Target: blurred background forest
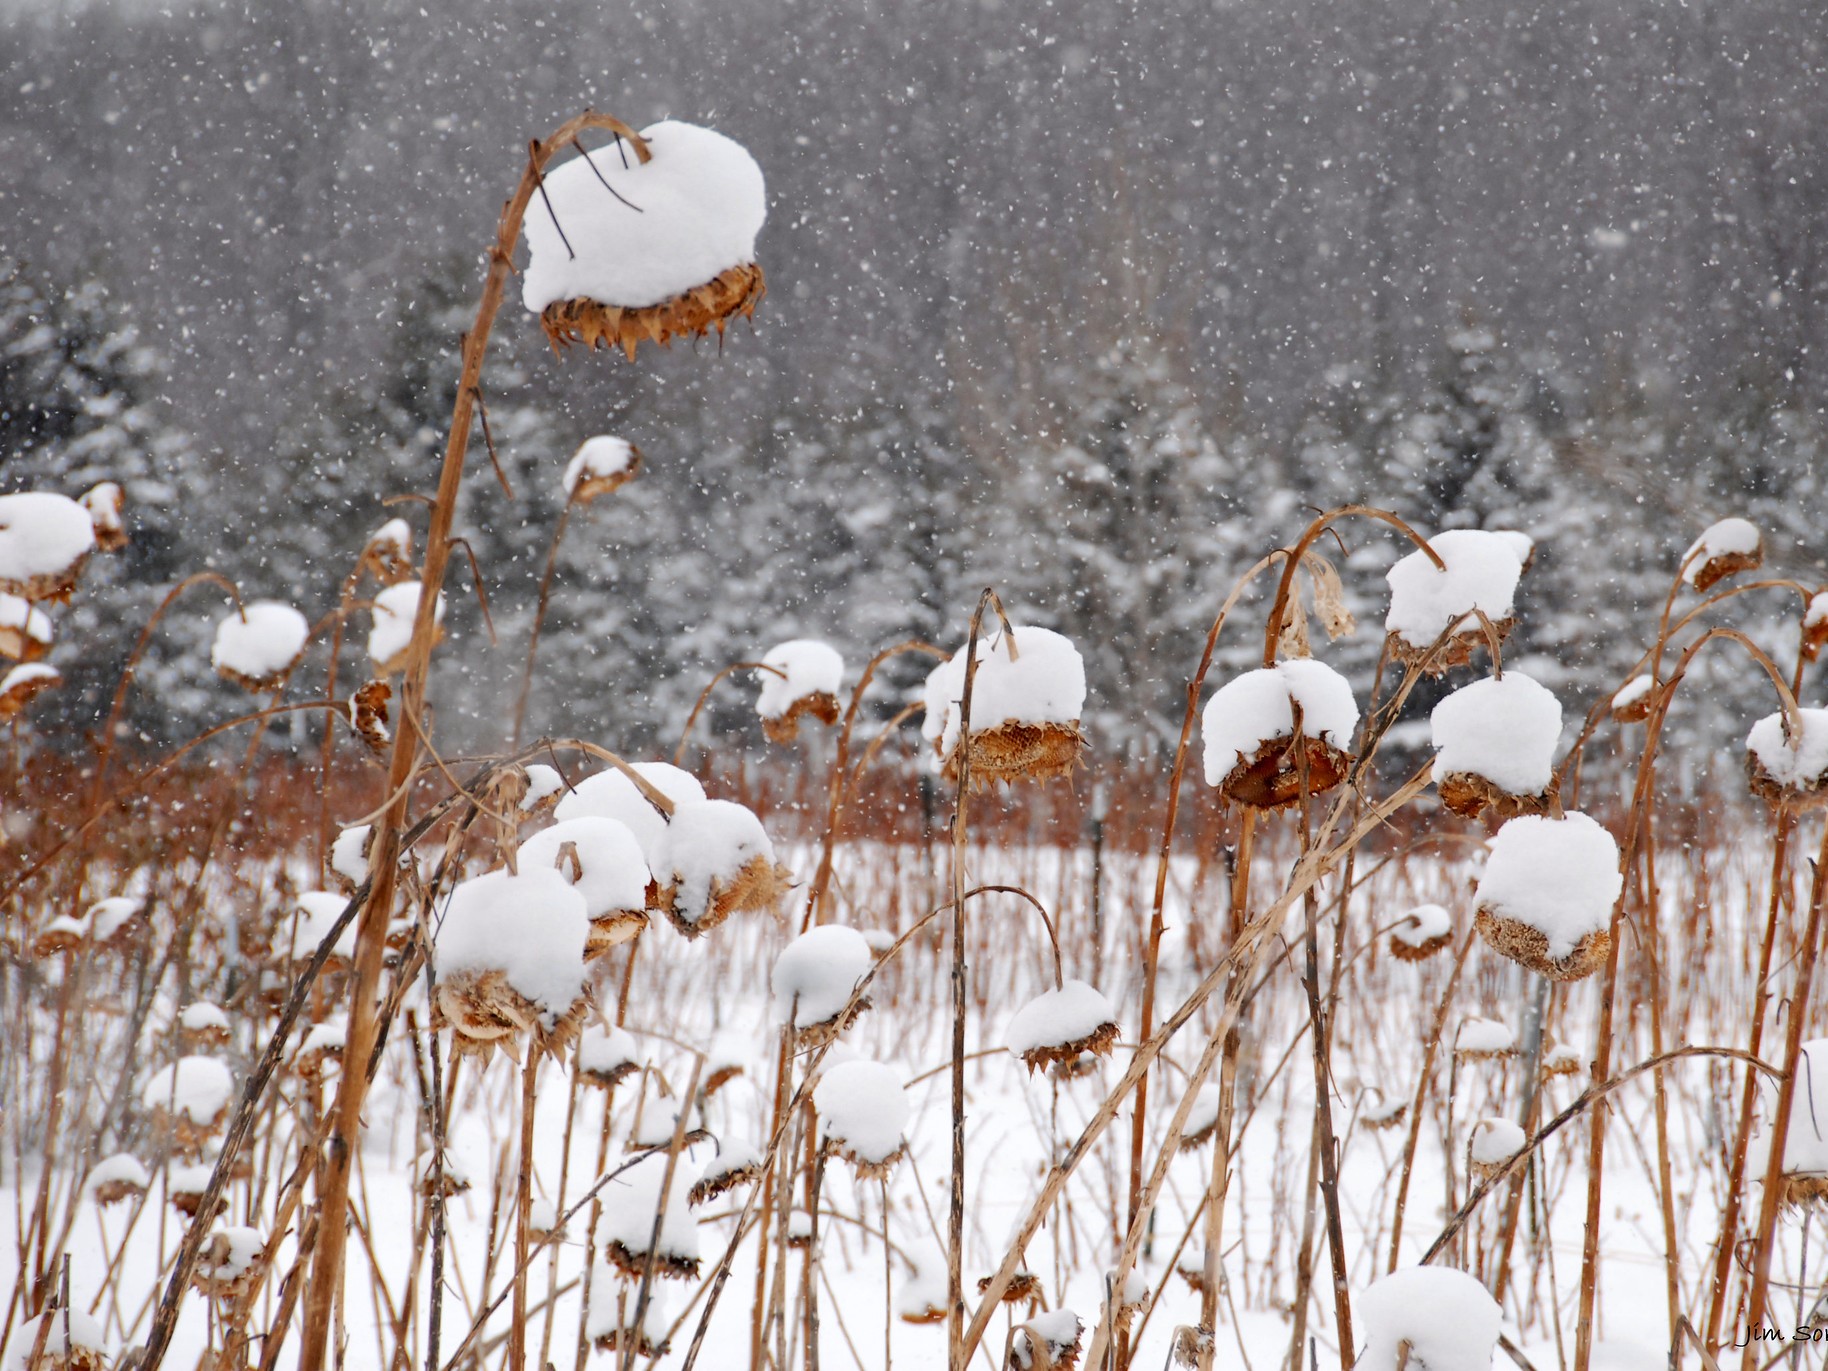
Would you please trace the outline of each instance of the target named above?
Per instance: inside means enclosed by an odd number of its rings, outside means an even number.
[[[1520,527],[1539,540],[1512,655],[1581,712],[1637,658],[1679,553],[1712,518],[1743,513],[1763,528],[1774,572],[1828,581],[1828,103],[1828,9],[1815,0],[1149,0],[699,0],[603,5],[572,0],[296,0],[254,4],[13,4],[0,22],[0,490],[127,485],[134,550],[92,570],[52,657],[72,685],[33,713],[74,741],[97,719],[145,613],[183,573],[213,565],[257,595],[325,614],[369,532],[391,514],[385,497],[430,488],[487,242],[530,139],[588,104],[641,125],[668,115],[713,125],[748,145],[769,176],[770,218],[758,248],[771,287],[751,333],[654,357],[552,356],[529,314],[505,313],[484,391],[513,500],[493,481],[478,443],[459,525],[483,567],[500,646],[491,650],[461,565],[438,686],[444,736],[496,742],[509,709],[570,451],[599,431],[631,437],[649,457],[642,480],[570,521],[529,725],[634,747],[672,739],[708,673],[792,635],[828,638],[853,658],[910,635],[955,643],[976,590],[994,582],[1018,615],[1068,632],[1088,654],[1095,745],[1144,761],[1165,745],[1209,619],[1238,572],[1305,522],[1302,507],[1360,499],[1393,507],[1422,526]],[[237,709],[207,667],[217,592],[197,589],[165,621],[134,703],[135,728],[166,740]],[[1364,683],[1377,652],[1388,539],[1358,526],[1345,574],[1367,625],[1322,654]],[[1772,707],[1757,684],[1728,666],[1682,724],[1727,736]],[[747,699],[732,691],[709,732],[746,728]],[[1773,623],[1766,645],[1794,661],[1793,632]]]

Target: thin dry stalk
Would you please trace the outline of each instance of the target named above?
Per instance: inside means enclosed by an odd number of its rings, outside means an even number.
[[[532,1201],[533,1144],[538,1072],[544,1056],[533,1044],[528,1044],[521,1073],[520,1114],[520,1140],[516,1184],[514,1248],[515,1256],[507,1361],[508,1371],[525,1371],[527,1299],[527,1280],[530,1263],[530,1209]]]
[[[1414,1098],[1409,1109],[1409,1124],[1393,1213],[1387,1272],[1393,1272],[1398,1268],[1408,1194],[1435,1057],[1438,1053],[1457,986],[1475,937],[1475,930],[1470,927],[1462,937],[1450,975],[1439,1002],[1424,1049]]]
[[[510,735],[510,750],[518,750],[534,675],[537,650],[556,569],[557,557],[576,497],[574,492],[567,499],[556,522],[540,584],[535,615],[530,629],[526,661],[515,707]]]
[[[1798,955],[1795,985],[1790,999],[1784,1065],[1771,1122],[1772,1143],[1764,1181],[1758,1227],[1752,1251],[1752,1270],[1747,1314],[1748,1326],[1756,1328],[1762,1325],[1770,1292],[1770,1273],[1778,1214],[1784,1199],[1783,1181],[1788,1137],[1806,1025],[1811,1017],[1813,978],[1821,947],[1825,908],[1828,904],[1828,824],[1824,829],[1814,866],[1808,919]],[[1756,1371],[1760,1354],[1756,1340],[1750,1340],[1744,1352],[1743,1371]]]
[[[950,1371],[966,1371],[970,1352],[964,1341],[964,1300],[962,1266],[965,1171],[965,1037],[967,985],[965,864],[971,765],[971,710],[977,665],[976,649],[984,610],[995,601],[999,617],[1003,611],[993,589],[985,588],[972,615],[967,639],[963,689],[961,694],[958,742],[955,749],[956,790],[952,832],[952,852],[951,1085],[950,1105],[952,1142],[947,1237],[948,1289],[948,1364]],[[1004,620],[1006,637],[1013,639]]]
[[[1708,1346],[1718,1345],[1738,1234],[1743,1186],[1758,1091],[1755,1072],[1746,1072],[1736,1129],[1734,1134],[1720,1230],[1715,1247],[1705,1340]],[[1760,946],[1747,1052],[1755,1058],[1760,1055],[1770,996],[1771,969],[1776,946],[1784,891],[1788,882],[1788,846],[1795,827],[1795,814],[1787,808],[1777,811],[1766,921]]]

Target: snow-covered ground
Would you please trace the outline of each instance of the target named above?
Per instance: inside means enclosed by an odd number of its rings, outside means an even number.
[[[970,854],[971,883],[1022,885],[1057,921],[1065,977],[1094,984],[1116,1007],[1118,1047],[1078,1076],[1031,1070],[1008,1049],[1010,1020],[1055,981],[1046,929],[1023,899],[993,892],[970,901],[964,1277],[970,1304],[1059,1159],[1116,1084],[1136,1036],[1153,859],[1107,854],[1101,875],[1103,948],[1092,945],[1090,853],[1032,847]],[[816,1282],[824,1367],[943,1366],[946,1328],[889,1315],[943,1298],[949,1152],[949,950],[938,918],[877,973],[865,1011],[824,1059],[875,1061],[905,1085],[906,1120],[866,1105],[888,1076],[855,1071],[861,1094],[836,1111],[866,1159],[892,1158],[886,1181],[832,1156],[820,1188]],[[640,1139],[665,1137],[702,1050],[704,1094],[684,1122],[709,1134],[680,1157],[673,1187],[682,1197],[726,1144],[729,1157],[767,1146],[784,1005],[769,985],[776,958],[798,928],[806,887],[796,887],[775,919],[742,914],[691,943],[657,920],[638,941],[624,1020],[646,1069],[605,1092],[553,1060],[538,1075],[533,1194],[537,1213],[567,1210]],[[1385,1100],[1413,1095],[1425,1041],[1452,971],[1453,948],[1419,964],[1391,956],[1389,930],[1423,902],[1447,908],[1458,939],[1470,929],[1476,865],[1453,843],[1391,860],[1366,852],[1345,921],[1332,1066],[1345,1249],[1355,1292],[1386,1272],[1407,1127],[1370,1127]],[[1304,1325],[1324,1364],[1337,1364],[1324,1218],[1307,1208],[1314,1093],[1297,910],[1289,950],[1245,1013],[1237,1087],[1239,1144],[1224,1224],[1217,1362],[1266,1369],[1287,1357],[1304,1242],[1317,1273]],[[430,1161],[425,1002],[409,993],[367,1107],[341,1331],[349,1367],[389,1366],[400,1341],[424,1365],[430,1256],[422,1181]],[[441,1360],[448,1363],[473,1331],[485,1365],[501,1365],[509,1314],[479,1315],[507,1287],[522,1072],[499,1054],[457,1065],[448,1160],[470,1187],[450,1200]],[[1763,920],[1765,844],[1750,842],[1662,863],[1665,1044],[1743,1046],[1752,1002],[1750,920]],[[10,1117],[0,1172],[0,1232],[20,1233],[41,1177],[43,1090],[60,976],[81,976],[64,1117],[99,1118],[113,1099],[136,969],[102,956],[32,963],[43,984],[12,973],[4,1009],[16,1042],[22,1014],[42,1017],[4,1069]],[[1475,941],[1447,1016],[1423,1122],[1397,1264],[1417,1262],[1469,1191],[1469,1144],[1480,1121],[1518,1116],[1524,1067],[1518,1058],[1455,1055],[1458,1025],[1477,1014],[1521,1031],[1536,979]],[[62,1134],[47,1212],[67,1254],[74,1305],[100,1319],[111,1351],[141,1339],[185,1222],[168,1200],[174,1170],[148,1124],[130,1124],[119,1142],[154,1172],[147,1197],[99,1208],[70,1159],[85,1131]],[[1603,1204],[1597,1334],[1606,1367],[1660,1367],[1669,1338],[1650,1075],[1614,1095]],[[1502,1326],[1535,1367],[1572,1364],[1588,1133],[1582,1118],[1544,1145],[1517,1234]],[[1129,1106],[1082,1161],[1024,1256],[1044,1309],[1071,1309],[1091,1328],[1115,1254],[1129,1167]],[[1740,1076],[1720,1061],[1694,1057],[1667,1070],[1682,1309],[1700,1322]],[[188,999],[160,992],[136,1070],[142,1082],[182,1055],[178,1019],[192,998],[228,1006],[234,1041],[213,1052],[241,1079],[271,1022],[232,934],[236,917],[276,913],[270,871],[212,901]],[[1162,1366],[1176,1326],[1197,1323],[1204,1226],[1193,1221],[1212,1169],[1209,1142],[1175,1156],[1141,1256],[1152,1302],[1135,1326],[1137,1366]],[[593,1313],[580,1321],[590,1206],[532,1264],[529,1355],[567,1369],[580,1360],[580,1327],[614,1327],[618,1300],[631,1322],[638,1284],[600,1262],[591,1278]],[[853,844],[837,854],[836,919],[872,934],[906,931],[947,898],[945,850]],[[1170,1013],[1214,966],[1225,945],[1226,865],[1209,853],[1176,858],[1170,875],[1156,1017]],[[698,1278],[660,1280],[649,1335],[672,1332],[661,1366],[680,1366],[709,1299],[708,1281],[753,1192],[741,1184],[668,1221],[661,1245],[669,1258],[697,1245]],[[223,1222],[269,1232],[278,1192],[297,1164],[297,1132],[329,1099],[329,1078],[283,1073]],[[739,1246],[698,1364],[746,1366],[758,1293],[754,1237]],[[1217,1002],[1195,1015],[1151,1079],[1144,1154],[1150,1160],[1212,1024]],[[1436,1262],[1493,1281],[1505,1190],[1499,1189]],[[1805,1295],[1779,1288],[1775,1306],[1786,1329],[1820,1292],[1822,1228],[1786,1216],[1776,1279],[1794,1281],[1805,1235],[1814,1234]],[[1545,1024],[1551,1039],[1591,1054],[1597,980],[1550,990]],[[596,1240],[649,1231],[659,1175],[610,1182]],[[1628,957],[1620,999],[1621,1063],[1648,1056],[1652,1036],[1641,962]],[[208,1299],[189,1294],[168,1365],[188,1367],[227,1334]],[[800,1362],[803,1250],[792,1250],[778,1298],[786,1315],[763,1339]],[[304,1205],[248,1318],[255,1357],[277,1313]],[[1258,908],[1278,886],[1290,852],[1275,833],[1257,849]],[[595,1001],[613,1019],[626,948],[597,963]],[[1586,1086],[1585,1072],[1544,1080],[1543,1119],[1563,1110]],[[1322,982],[1331,976],[1338,881],[1321,892]],[[1001,1362],[1010,1328],[997,1315],[979,1364]],[[784,849],[781,857],[805,879],[818,854]],[[126,883],[157,900],[157,878],[141,872]],[[796,1085],[814,1053],[802,1046],[791,1067]],[[295,1359],[297,1318],[278,1366]]]

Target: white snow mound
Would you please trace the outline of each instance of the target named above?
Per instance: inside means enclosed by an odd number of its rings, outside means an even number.
[[[1476,1164],[1490,1166],[1498,1165],[1508,1160],[1522,1150],[1526,1141],[1524,1130],[1516,1123],[1508,1119],[1494,1117],[1479,1120],[1471,1130],[1468,1151],[1469,1159]]]
[[[141,1090],[141,1102],[150,1109],[161,1109],[199,1125],[210,1125],[227,1109],[234,1093],[234,1080],[228,1067],[216,1058],[191,1054],[151,1073]]]
[[[649,855],[655,880],[674,888],[674,912],[689,923],[696,923],[709,908],[713,885],[727,886],[757,857],[774,864],[774,849],[756,814],[740,804],[722,799],[680,803],[661,837]]]
[[[588,439],[580,446],[565,468],[562,479],[562,491],[568,498],[573,496],[580,482],[612,478],[627,473],[636,460],[636,450],[633,444],[622,438],[608,435],[599,435]]]
[[[589,918],[595,919],[616,911],[639,911],[645,908],[649,871],[637,839],[626,825],[616,820],[586,815],[559,821],[527,838],[520,846],[517,859],[520,870],[555,868],[585,898]],[[562,856],[566,844],[572,844],[578,861],[575,869],[569,856]]]
[[[0,630],[10,631],[33,643],[48,647],[53,638],[53,625],[50,618],[29,601],[19,596],[8,593],[0,593]]]
[[[34,1367],[63,1366],[70,1355],[72,1346],[79,1353],[85,1351],[106,1355],[107,1345],[103,1328],[100,1322],[85,1312],[72,1308],[50,1310],[19,1325],[8,1344],[5,1371],[28,1371],[28,1363]],[[48,1320],[49,1326],[40,1360],[33,1362],[31,1356],[41,1330]]]
[[[240,613],[231,613],[216,626],[210,661],[218,671],[230,671],[258,681],[280,676],[292,668],[303,653],[311,629],[308,622],[296,608],[276,601],[258,600],[244,605],[245,618]]]
[[[1479,627],[1473,611],[1480,610],[1495,623],[1513,616],[1515,592],[1522,574],[1523,560],[1511,534],[1471,529],[1446,530],[1429,539],[1427,544],[1443,560],[1445,570],[1438,568],[1420,548],[1397,561],[1385,576],[1392,593],[1385,626],[1387,632],[1397,636],[1414,649],[1426,649],[1450,626],[1457,632],[1471,632]]]
[[[1647,674],[1638,674],[1628,681],[1610,698],[1609,707],[1614,711],[1621,711],[1634,704],[1650,692],[1654,684],[1652,677]]]
[[[1606,829],[1582,812],[1570,811],[1561,819],[1527,814],[1504,823],[1490,843],[1487,861],[1475,892],[1475,903],[1495,915],[1516,920],[1542,933],[1547,940],[1546,956],[1556,960],[1570,955],[1585,936],[1608,927],[1611,910],[1623,887],[1617,843]]]
[[[1707,565],[1722,557],[1734,556],[1757,557],[1762,549],[1761,537],[1757,527],[1743,517],[1728,517],[1709,526],[1682,556],[1682,580],[1689,585],[1694,585]]]
[[[559,801],[554,813],[558,821],[589,815],[615,819],[625,824],[634,834],[652,867],[656,844],[667,829],[667,821],[624,773],[614,768],[587,777]],[[706,795],[702,785],[688,772],[663,762],[636,762],[630,768],[675,804],[705,800]]]
[[[755,671],[760,688],[756,706],[758,715],[765,720],[778,719],[800,700],[818,694],[836,696],[841,687],[844,667],[841,655],[827,643],[800,638],[781,643],[770,649],[761,659],[763,666],[774,669]]]
[[[1828,708],[1799,708],[1800,734],[1793,747],[1784,738],[1784,714],[1780,712],[1764,717],[1754,724],[1747,737],[1747,749],[1768,775],[1779,784],[1788,788],[1813,789],[1821,784],[1828,769]]]
[[[407,649],[410,643],[421,592],[421,582],[404,581],[382,589],[374,598],[372,609],[373,621],[367,644],[368,655],[377,666],[391,662]],[[435,622],[441,625],[445,617],[446,597],[440,591],[434,611]]]
[[[1083,712],[1086,690],[1083,660],[1074,645],[1062,635],[1043,628],[1011,624],[1015,645],[1014,659],[1000,625],[979,634],[970,724],[975,735],[1007,723],[1075,725]],[[938,746],[941,756],[949,756],[958,743],[960,710],[965,681],[965,652],[963,647],[928,676],[924,692],[923,737]]]
[[[1108,999],[1099,991],[1083,981],[1067,979],[1060,988],[1048,991],[1024,1005],[1011,1019],[1004,1035],[1009,1051],[1018,1058],[1036,1049],[1056,1049],[1088,1037],[1105,1025],[1115,1022],[1115,1013]]]
[[[19,589],[37,577],[62,577],[96,546],[93,521],[81,504],[60,494],[45,492],[25,492],[0,496],[0,588],[11,582]]]
[[[668,1157],[663,1151],[643,1155],[600,1191],[604,1205],[599,1233],[605,1243],[615,1242],[638,1257],[656,1249],[660,1256],[695,1262],[700,1253],[697,1219],[689,1205],[689,1193],[699,1175],[683,1156],[677,1158],[664,1206],[661,1202]],[[653,1241],[654,1218],[664,1208],[658,1244]]]
[[[1459,1053],[1503,1054],[1516,1049],[1516,1033],[1510,1026],[1499,1021],[1479,1016],[1468,1016],[1460,1025],[1454,1039],[1454,1050]]]
[[[1408,910],[1392,930],[1391,937],[1409,947],[1419,947],[1452,932],[1452,920],[1450,912],[1439,904],[1424,904]]]
[[[584,954],[588,933],[586,899],[555,870],[529,867],[517,875],[498,870],[463,882],[452,892],[437,930],[433,952],[438,977],[447,979],[461,972],[501,971],[514,990],[541,1008],[550,1021],[565,1013],[580,996],[585,975]]]
[[[778,1012],[784,1017],[792,1005],[796,1029],[826,1022],[839,1015],[856,987],[873,966],[873,955],[866,937],[856,929],[844,925],[830,924],[815,927],[791,940],[776,959],[770,983]]]
[[[644,165],[627,144],[603,146],[545,173],[544,192],[527,209],[524,228],[530,252],[523,283],[523,304],[535,314],[556,302],[585,297],[605,305],[634,308],[658,304],[754,260],[754,245],[767,211],[761,169],[739,143],[708,129],[669,119],[640,131],[652,155]]]
[[[1361,1318],[1367,1345],[1355,1365],[1358,1371],[1394,1371],[1402,1362],[1399,1346],[1410,1344],[1409,1364],[1424,1366],[1429,1371],[1490,1371],[1501,1328],[1501,1311],[1496,1301],[1476,1278],[1456,1270],[1431,1266],[1403,1268],[1375,1281],[1352,1301]]]
[[[1436,779],[1459,772],[1478,775],[1511,795],[1537,795],[1546,790],[1552,781],[1554,752],[1562,731],[1562,709],[1552,693],[1530,677],[1511,670],[1502,677],[1478,680],[1450,694],[1437,705],[1431,714]]]
[[[348,899],[337,893],[319,890],[300,893],[294,906],[295,916],[282,921],[281,928],[290,928],[289,956],[295,960],[303,960],[312,956],[348,905]],[[352,919],[338,936],[332,951],[334,955],[349,959],[354,959],[358,919]]]
[[[329,857],[331,869],[355,886],[359,886],[368,878],[369,870],[366,852],[373,832],[372,825],[360,824],[342,829],[332,844]]]
[[[578,1064],[581,1070],[607,1075],[625,1066],[640,1064],[640,1055],[636,1042],[632,1035],[617,1025],[590,1024],[581,1031],[578,1046]]]
[[[822,1136],[838,1144],[864,1164],[879,1165],[887,1162],[900,1151],[911,1114],[900,1073],[879,1062],[859,1060],[845,1063],[825,1072],[813,1092],[813,1102],[819,1113]]]
[[[1209,785],[1219,786],[1240,761],[1253,757],[1266,741],[1292,736],[1295,705],[1302,710],[1302,735],[1320,739],[1343,751],[1349,749],[1360,715],[1350,685],[1340,674],[1315,658],[1285,660],[1273,667],[1248,671],[1227,682],[1208,700],[1201,717],[1205,777]]]

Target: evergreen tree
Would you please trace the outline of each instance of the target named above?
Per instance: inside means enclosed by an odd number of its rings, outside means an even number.
[[[208,493],[197,482],[197,455],[190,438],[166,423],[155,395],[161,366],[130,321],[121,320],[107,289],[91,281],[60,289],[15,264],[0,282],[0,490],[42,490],[78,497],[103,480],[118,483],[125,494],[128,547],[116,555],[94,557],[69,608],[53,610],[58,638],[53,658],[66,684],[33,709],[33,719],[47,735],[61,732],[69,742],[100,722],[134,639],[170,584],[183,575],[188,560],[186,511]],[[194,657],[208,633],[178,620],[144,662],[130,717],[133,729],[168,737],[176,719],[198,709],[212,693],[206,658],[199,674]]]

